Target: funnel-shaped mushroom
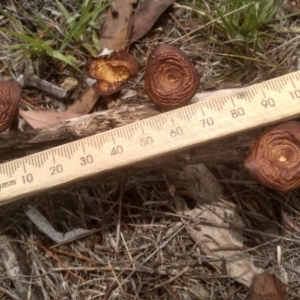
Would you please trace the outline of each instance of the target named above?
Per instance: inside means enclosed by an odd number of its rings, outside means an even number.
[[[199,76],[197,71],[188,58],[181,50],[171,45],[164,44],[157,47],[153,53],[149,56],[146,67],[145,74],[145,87],[151,101],[160,107],[169,108],[174,108],[179,107],[187,103],[194,96],[198,89],[199,85]]]
[[[250,148],[250,152],[244,162],[244,166],[249,170],[250,175],[262,184],[270,188],[281,191],[288,191],[300,187],[300,122],[290,121],[274,127],[264,132],[255,139]]]
[[[89,58],[89,67],[86,71],[87,75],[92,78],[97,80],[93,85],[94,90],[103,96],[107,96],[113,94],[117,92],[121,89],[121,85],[127,81],[131,77],[135,76],[138,72],[139,64],[135,57],[125,51],[121,50],[120,52],[114,52],[107,56],[103,56],[96,58]]]
[[[21,94],[22,90],[19,84],[15,82],[7,81],[0,81],[0,132],[2,132],[8,128],[9,128],[12,123],[18,115],[20,98],[21,98]]]

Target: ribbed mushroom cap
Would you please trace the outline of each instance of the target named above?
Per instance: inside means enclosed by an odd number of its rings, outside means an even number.
[[[287,191],[300,187],[300,122],[290,121],[279,125],[265,131],[254,140],[252,144],[248,155],[244,162],[244,166],[248,169],[250,175],[263,185],[273,189],[286,192]]]
[[[114,52],[108,56],[106,56],[95,58],[89,58],[89,67],[86,71],[87,75],[98,81],[92,86],[100,95],[107,96],[113,94],[121,89],[121,85],[127,81],[131,77],[135,76],[138,72],[139,64],[135,57],[125,51],[121,50],[120,52]]]
[[[186,55],[179,49],[174,46],[166,44],[163,44],[158,46],[148,59],[145,72],[145,88],[149,96],[150,100],[160,107],[169,108],[175,108],[183,105],[190,101],[197,91],[199,86],[199,74]]]
[[[0,132],[2,132],[8,128],[12,123],[17,116],[18,115],[20,98],[21,98],[21,94],[22,90],[20,85],[18,83],[9,81],[0,81]]]

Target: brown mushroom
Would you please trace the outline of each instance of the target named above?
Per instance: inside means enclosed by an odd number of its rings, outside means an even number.
[[[252,279],[251,284],[248,295],[246,296],[245,300],[266,300],[270,299],[275,300],[284,300],[288,289],[288,285],[280,278],[278,278],[274,275],[266,272],[262,272],[264,273],[254,275]]]
[[[121,89],[121,85],[127,81],[131,77],[135,76],[138,72],[139,64],[135,57],[123,50],[117,52],[113,52],[109,55],[96,58],[89,58],[89,67],[86,71],[87,75],[92,78],[97,80],[93,85],[94,90],[103,96],[107,96],[113,94],[117,92]]]
[[[16,118],[18,114],[19,108],[19,104],[22,90],[19,84],[15,82],[9,81],[0,81],[0,132],[2,132],[11,126],[13,122]]]
[[[251,176],[261,183],[261,184],[273,189],[285,192],[300,187],[300,122],[291,121],[276,126],[264,132],[256,138],[252,144],[248,155],[244,162],[244,166],[249,170]]]
[[[158,46],[148,59],[145,72],[145,88],[152,102],[161,107],[168,108],[174,108],[182,106],[190,101],[197,91],[199,86],[199,75],[196,69],[189,60],[187,56],[179,49],[174,46],[166,44],[163,44]]]

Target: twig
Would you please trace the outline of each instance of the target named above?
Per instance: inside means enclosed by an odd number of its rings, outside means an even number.
[[[286,213],[282,212],[282,218],[285,224],[289,227],[296,232],[300,233],[300,224],[296,222],[287,215]]]
[[[67,265],[61,261],[61,259],[55,254],[44,246],[37,242],[33,240],[28,238],[27,241],[27,242],[35,245],[40,248],[51,257],[56,261],[62,266],[65,268],[67,267]],[[83,282],[86,282],[86,280],[76,273],[70,270],[67,270],[67,275],[70,274],[79,279]]]
[[[186,37],[190,37],[189,33],[188,32],[185,28],[177,19],[174,14],[170,13],[169,14],[170,16],[178,27],[179,28],[184,32]]]
[[[26,86],[34,87],[52,95],[59,98],[64,98],[67,94],[67,90],[64,89],[47,81],[40,78],[34,74],[34,71],[31,60],[28,60],[27,62],[25,74],[20,76],[18,79],[19,84],[23,87]]]
[[[171,278],[170,279],[163,282],[154,286],[151,290],[153,290],[158,289],[158,288],[169,284],[176,279],[181,276],[190,269],[188,268],[190,267],[185,267],[184,269],[175,276]]]

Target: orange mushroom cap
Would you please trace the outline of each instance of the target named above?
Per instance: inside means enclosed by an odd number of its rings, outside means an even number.
[[[89,67],[86,71],[87,75],[92,78],[97,80],[93,85],[94,90],[101,95],[106,96],[113,94],[117,92],[121,89],[122,84],[126,82],[131,77],[135,76],[138,72],[139,64],[135,57],[123,50],[118,52],[114,52],[107,56],[103,56],[96,58],[89,58]]]

